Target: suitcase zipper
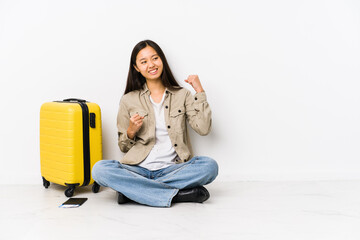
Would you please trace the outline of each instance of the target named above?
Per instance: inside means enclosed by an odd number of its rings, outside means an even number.
[[[90,147],[89,128],[89,112],[87,104],[83,102],[78,102],[80,105],[82,109],[83,121],[83,150],[84,170],[84,182],[82,186],[85,186],[89,184],[90,180],[90,170],[91,172],[90,165]]]
[[[83,153],[84,173],[84,181],[82,185],[80,186],[87,186],[90,182],[91,177],[90,156],[90,148],[89,127],[89,112],[88,107],[85,100],[73,98],[68,98],[70,99],[65,99],[62,101],[54,101],[57,102],[69,102],[78,103],[81,107],[82,111],[83,131]]]

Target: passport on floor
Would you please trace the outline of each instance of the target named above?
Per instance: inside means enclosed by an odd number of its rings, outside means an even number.
[[[63,204],[58,207],[60,208],[76,208],[80,206],[85,202],[86,202],[88,198],[69,198],[68,200],[63,203]]]

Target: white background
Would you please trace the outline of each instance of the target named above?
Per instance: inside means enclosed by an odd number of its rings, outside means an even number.
[[[197,154],[210,156],[218,161],[220,168],[219,180],[296,180],[329,179],[360,179],[360,2],[355,0],[255,1],[206,0],[200,1],[185,0],[179,1],[158,0],[148,1],[4,1],[0,0],[0,102],[1,106],[0,129],[0,183],[41,183],[39,152],[39,111],[42,103],[72,97],[82,98],[99,104],[102,110],[104,159],[120,159],[122,155],[117,145],[116,115],[120,98],[124,91],[132,48],[141,40],[151,39],[161,46],[178,81],[189,89],[183,81],[190,74],[199,74],[213,112],[213,129],[211,134],[205,137],[191,133],[193,146]]]

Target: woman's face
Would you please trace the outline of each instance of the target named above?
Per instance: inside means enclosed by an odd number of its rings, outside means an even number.
[[[143,75],[146,79],[147,80],[160,80],[161,75],[163,70],[163,64],[161,59],[157,53],[152,47],[148,46],[138,52],[136,59],[136,65],[134,65],[135,69]]]

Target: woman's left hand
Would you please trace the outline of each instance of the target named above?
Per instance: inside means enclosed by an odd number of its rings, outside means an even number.
[[[202,92],[204,92],[204,89],[203,89],[199,78],[198,75],[189,75],[187,79],[184,81],[190,84],[194,89],[197,93]]]

